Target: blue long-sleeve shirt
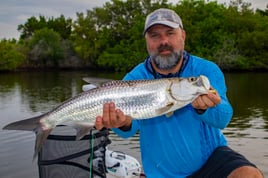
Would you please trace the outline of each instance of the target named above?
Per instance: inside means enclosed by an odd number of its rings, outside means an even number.
[[[179,77],[187,77],[203,75],[207,76],[210,81],[212,87],[217,90],[221,98],[221,102],[215,107],[207,109],[204,113],[198,114],[191,104],[188,105],[174,112],[174,113],[171,117],[161,116],[149,119],[141,120],[137,120],[133,119],[131,129],[128,131],[123,131],[119,129],[112,129],[115,133],[124,138],[127,138],[132,136],[139,131],[140,137],[140,145],[142,164],[147,178],[175,178],[185,177],[192,174],[202,167],[216,147],[227,145],[227,141],[220,130],[226,127],[231,119],[233,112],[231,105],[230,105],[226,96],[226,88],[224,76],[218,66],[212,62],[189,54],[185,52],[183,65],[180,71],[175,75]],[[155,73],[150,66],[150,57],[145,62],[138,65],[124,77],[124,80],[149,79],[165,77]]]

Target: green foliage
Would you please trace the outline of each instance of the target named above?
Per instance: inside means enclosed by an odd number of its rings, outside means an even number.
[[[103,8],[95,8],[92,10],[88,10],[86,16],[82,13],[77,14],[77,19],[74,23],[74,27],[72,39],[74,42],[75,51],[85,60],[89,61],[94,65],[119,71],[126,71],[130,69],[146,57],[145,41],[142,33],[146,14],[155,9],[161,7],[167,7],[167,0],[158,0],[154,1],[144,0],[141,1],[133,0],[122,1],[118,0],[113,0],[105,4]]]
[[[169,4],[167,0],[111,0],[100,7],[89,10],[85,13],[77,12],[77,18],[73,21],[70,19],[65,19],[63,15],[58,18],[46,18],[43,16],[29,18],[26,23],[18,26],[18,29],[21,33],[20,43],[25,47],[20,47],[20,52],[27,55],[28,59],[26,65],[45,66],[58,66],[60,58],[66,60],[66,53],[77,56],[84,61],[80,64],[88,64],[92,67],[107,69],[111,69],[117,71],[129,71],[140,62],[144,60],[147,54],[143,32],[145,18],[147,14],[158,8],[163,7],[170,8],[176,11],[182,19],[187,36],[186,37],[185,49],[192,54],[200,56],[216,62],[221,68],[226,70],[241,69],[245,70],[264,69],[268,69],[268,12],[268,7],[264,10],[259,9],[255,10],[251,8],[251,4],[243,1],[232,0],[229,5],[224,4],[220,4],[216,1],[194,0],[185,0],[179,1],[175,4]],[[71,53],[73,48],[75,54]]]
[[[34,35],[32,37],[29,41],[28,43],[30,50],[31,48],[30,55],[30,60],[31,60],[37,64],[42,66],[57,66],[59,62],[59,60],[63,58],[64,57],[62,45],[61,47],[61,38],[59,34],[53,30],[51,29],[43,28],[43,29],[35,31]]]
[[[3,39],[5,40],[3,40],[0,41],[0,70],[13,70],[20,66],[26,58],[24,54],[23,54],[18,50],[19,46],[20,45],[15,42],[17,41],[12,40],[12,41]]]
[[[135,65],[143,60],[147,54],[145,48],[143,36],[139,33],[143,31],[143,27],[146,14],[160,7],[168,7],[173,9],[181,16],[187,36],[185,49],[191,53],[206,58],[215,62],[223,69],[227,70],[236,69],[257,69],[266,68],[267,50],[267,42],[266,37],[261,38],[266,32],[268,28],[267,23],[267,18],[260,13],[256,13],[250,8],[251,4],[240,1],[231,2],[230,6],[219,4],[215,1],[193,0],[183,0],[174,5],[167,4],[167,1],[155,1],[155,4],[148,1],[143,1],[135,5],[136,9],[126,8],[134,1],[112,1],[112,5],[108,3],[101,9],[111,14],[107,17],[114,17],[105,22],[109,22],[106,26],[106,33],[101,35],[106,40],[100,53],[97,58],[97,64],[101,66],[124,71],[130,70]],[[124,14],[126,11],[136,15],[134,19]],[[247,32],[251,33],[251,37],[246,36]],[[128,17],[126,20],[122,17]],[[253,40],[251,46],[249,43]],[[101,29],[98,33],[100,35]]]
[[[143,43],[139,45],[140,41],[136,41],[129,45],[127,40],[122,40],[121,43],[108,50],[107,50],[99,56],[98,60],[98,64],[101,66],[118,71],[125,72],[131,69],[142,60],[144,60],[146,56],[143,54],[145,54],[145,49],[141,48],[141,45],[144,45],[145,42],[141,42]],[[144,52],[140,52],[143,50]]]
[[[192,53],[209,59],[217,63],[222,68],[226,70],[237,69],[249,70],[254,69],[267,69],[267,65],[265,62],[267,58],[267,36],[262,36],[267,33],[268,25],[268,18],[259,12],[255,13],[250,7],[251,5],[242,1],[233,1],[228,7],[213,1],[211,2],[188,0],[184,0],[177,4],[175,8],[174,8],[181,17],[187,34],[186,43],[186,50]]]
[[[72,25],[72,21],[69,17],[69,19],[64,19],[66,18],[62,15],[59,17],[54,19],[53,17],[51,18],[46,19],[45,17],[40,15],[38,20],[37,18],[33,16],[34,17],[29,18],[25,24],[20,24],[18,27],[18,31],[22,32],[21,33],[20,37],[21,39],[25,39],[29,38],[33,36],[35,31],[40,30],[44,28],[52,29],[56,32],[60,34],[60,35],[63,39],[67,39],[69,38],[71,34]]]
[[[79,56],[80,57],[94,63],[94,59],[96,59],[98,52],[98,48],[99,48],[97,44],[98,42],[98,36],[97,32],[98,26],[97,20],[92,12],[88,11],[86,16],[82,13],[77,13],[77,19],[74,23],[73,26],[74,30],[71,38],[73,42],[74,48],[76,52]]]
[[[242,52],[243,50],[243,54],[247,59],[251,59],[247,61],[249,64],[251,69],[268,69],[268,37],[267,32],[268,34],[268,29],[265,31],[256,31],[244,33],[238,41],[238,50],[239,48]]]

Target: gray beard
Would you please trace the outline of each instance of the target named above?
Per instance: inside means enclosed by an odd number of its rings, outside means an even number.
[[[182,53],[183,52],[180,51],[176,52],[172,52],[170,55],[166,56],[162,56],[155,54],[157,55],[152,56],[152,59],[158,69],[165,70],[169,70],[175,67],[180,61]]]

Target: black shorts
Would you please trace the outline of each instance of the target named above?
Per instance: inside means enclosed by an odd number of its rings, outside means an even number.
[[[192,175],[187,177],[190,178],[226,178],[231,172],[237,168],[244,166],[248,166],[257,167],[253,163],[249,162],[244,156],[238,153],[226,146],[223,146],[216,148],[203,167],[196,172]]]

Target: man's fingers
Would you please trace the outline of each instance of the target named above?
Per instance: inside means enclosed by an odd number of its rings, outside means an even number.
[[[103,106],[103,110],[102,121],[103,125],[108,125],[109,123],[109,117],[110,115],[109,111],[110,113],[109,108],[109,103],[105,103]]]
[[[209,107],[213,107],[219,103],[220,102],[220,98],[216,94],[210,93],[207,95],[202,95],[200,96],[196,99],[195,100],[192,104],[194,108],[199,109],[207,109]]]
[[[215,105],[215,103],[210,99],[212,98],[208,97],[208,95],[204,95],[203,97],[202,95],[202,99],[205,106],[203,106],[207,108],[210,107],[214,107]]]
[[[125,116],[123,112],[119,109],[116,110],[117,119],[119,123],[125,122]]]
[[[215,93],[208,93],[208,95],[207,95],[209,98],[213,103],[215,105],[219,104],[221,100],[220,97],[217,92]]]
[[[100,116],[98,116],[95,121],[95,126],[97,130],[100,130],[104,127],[102,123],[102,117]]]
[[[206,109],[206,104],[204,102],[202,97],[204,96],[199,96],[195,101],[195,107],[198,109]]]
[[[112,101],[111,103],[105,103],[103,106],[103,115],[101,116],[96,117],[95,125],[96,129],[100,130],[101,129],[104,127],[107,128],[116,128],[126,125],[128,121],[125,116],[123,112],[119,109],[117,109],[116,110],[115,105]]]
[[[109,103],[109,111],[110,113],[109,118],[110,120],[109,127],[113,127],[117,124],[118,120],[117,122],[117,116],[115,108],[115,104],[113,103]]]

